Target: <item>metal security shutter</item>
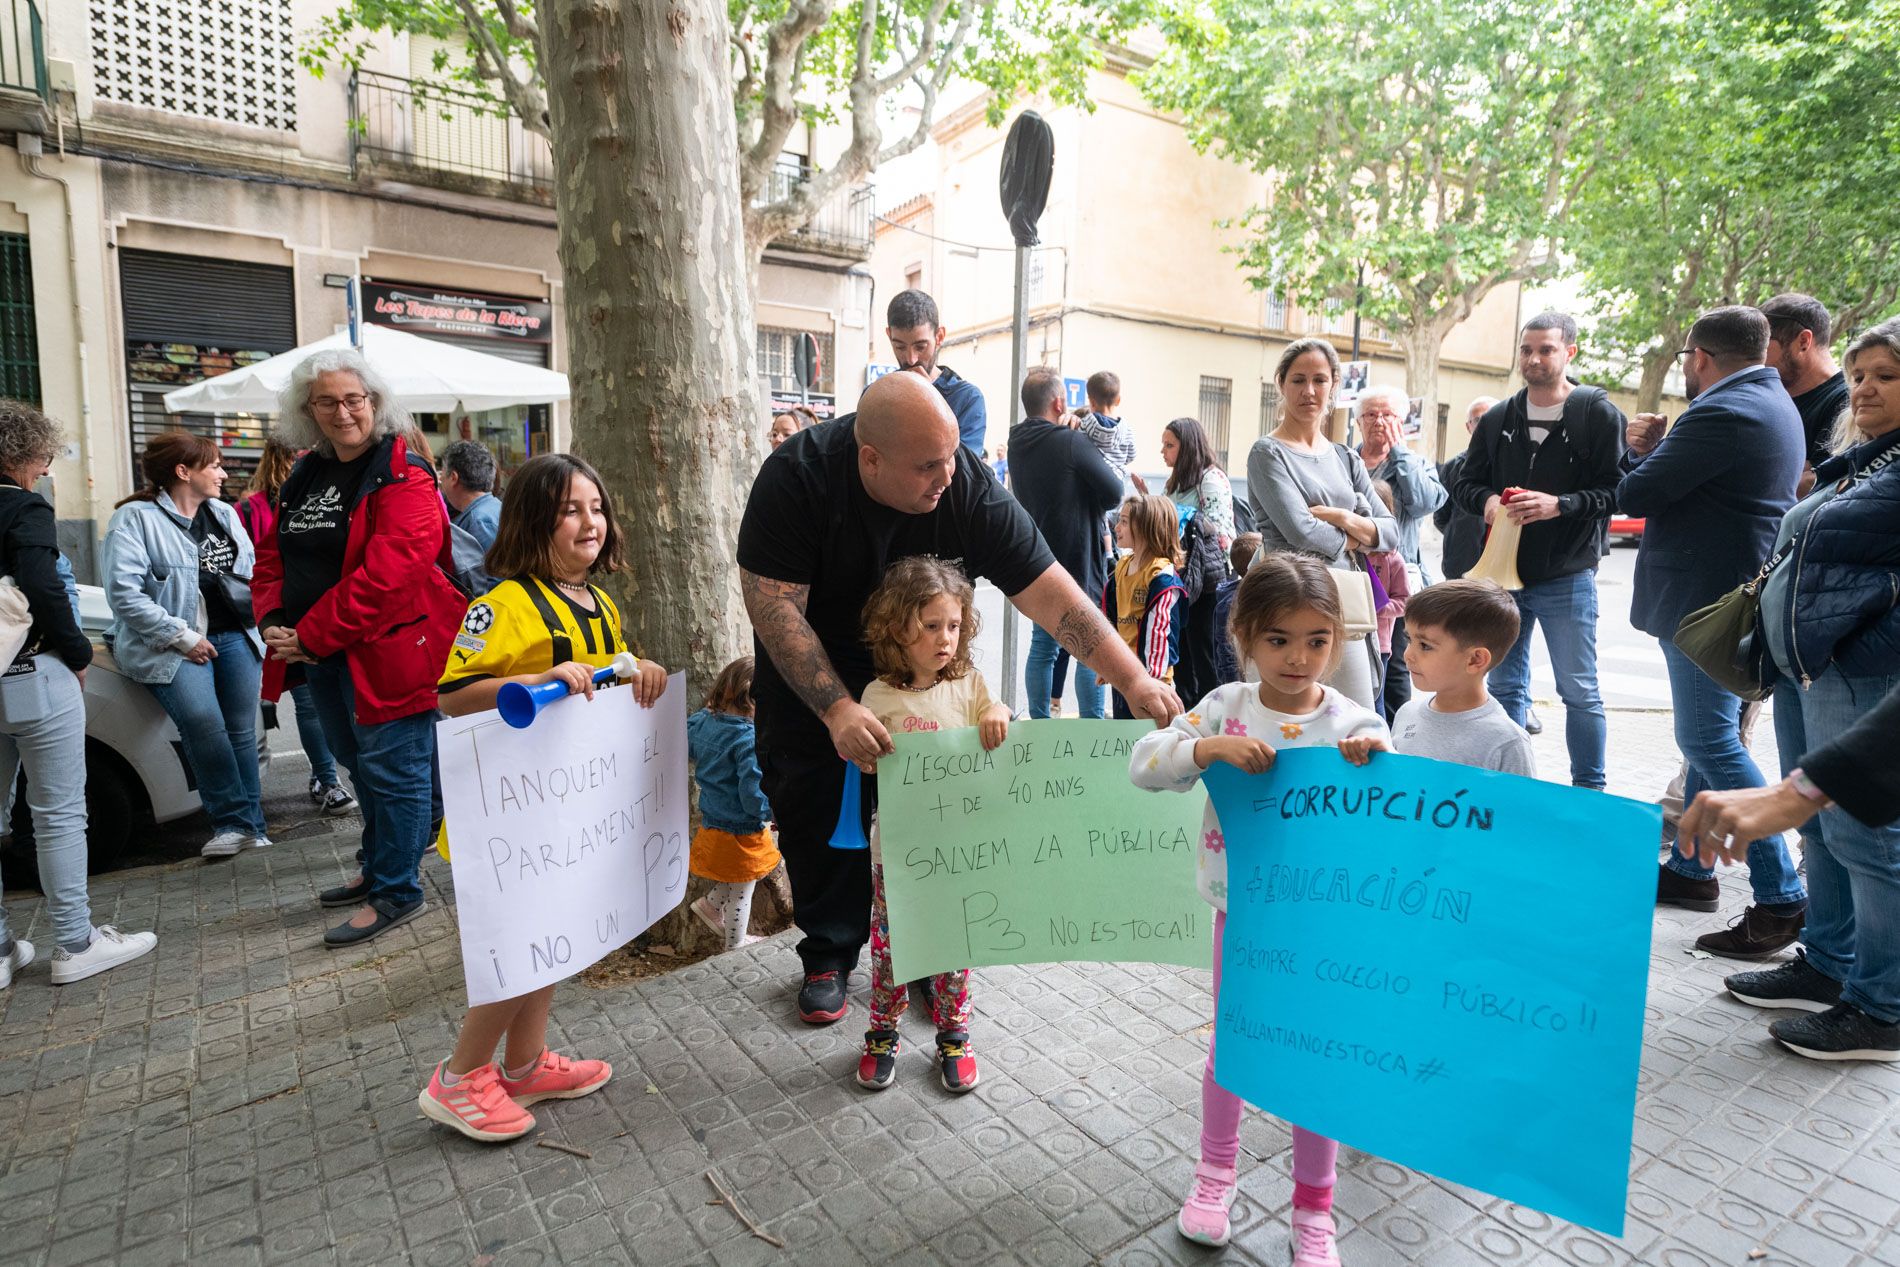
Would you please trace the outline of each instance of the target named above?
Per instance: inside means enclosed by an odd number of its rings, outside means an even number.
[[[266,432],[260,415],[169,414],[164,407],[163,393],[265,359],[296,346],[293,274],[288,267],[123,249],[120,256],[129,392],[133,474],[136,485],[138,456],[152,436],[177,428],[208,436],[220,445],[227,472],[226,496],[236,498],[253,470]]]
[[[42,403],[29,242],[24,235],[0,234],[0,395],[36,405]]]
[[[119,251],[127,342],[173,342],[213,345],[225,350],[260,349],[274,355],[297,346],[292,270],[286,267],[136,250]]]

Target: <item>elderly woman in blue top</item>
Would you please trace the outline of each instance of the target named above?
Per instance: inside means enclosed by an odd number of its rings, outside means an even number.
[[[1853,424],[1864,440],[1816,469],[1815,489],[1783,518],[1775,548],[1787,551],[1762,588],[1761,627],[1780,679],[1774,689],[1774,718],[1785,775],[1821,808],[1802,830],[1809,904],[1798,957],[1768,970],[1730,975],[1725,984],[1737,999],[1764,1008],[1809,1013],[1772,1022],[1769,1033],[1792,1051],[1815,1059],[1900,1061],[1900,823],[1873,826],[1835,805],[1797,766],[1799,755],[1829,743],[1879,705],[1900,679],[1900,452],[1900,319],[1871,327],[1851,344],[1844,359]]]
[[[217,445],[203,437],[174,431],[151,439],[140,462],[148,486],[118,504],[103,542],[106,595],[115,619],[106,635],[121,673],[151,690],[177,726],[213,830],[202,856],[223,857],[269,845],[262,808],[255,733],[263,655],[250,603],[249,584],[254,562],[253,544],[232,507],[217,496],[226,477]]]

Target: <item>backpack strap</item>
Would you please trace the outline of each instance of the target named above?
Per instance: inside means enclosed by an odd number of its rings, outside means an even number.
[[[548,629],[552,645],[551,667],[567,663],[573,660],[571,637],[539,585],[526,576],[513,579],[529,596]]]
[[[1580,385],[1571,391],[1564,401],[1562,419],[1566,445],[1575,459],[1583,460],[1589,457],[1581,424],[1584,419],[1586,409],[1607,396],[1607,392],[1597,387]]]

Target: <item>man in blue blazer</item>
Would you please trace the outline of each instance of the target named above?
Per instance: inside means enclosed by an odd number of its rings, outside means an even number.
[[[1647,519],[1636,567],[1631,623],[1659,639],[1671,684],[1675,737],[1688,766],[1684,803],[1706,788],[1721,791],[1764,785],[1763,776],[1738,736],[1741,700],[1709,679],[1673,642],[1680,620],[1753,577],[1771,554],[1779,523],[1792,505],[1805,457],[1801,418],[1775,370],[1764,366],[1770,325],[1758,309],[1736,306],[1713,309],[1696,320],[1679,355],[1691,405],[1664,434],[1665,417],[1641,413],[1630,424],[1618,499],[1622,513]],[[1754,900],[1734,927],[1698,938],[1697,947],[1727,958],[1766,959],[1796,940],[1806,917],[1806,890],[1780,835],[1751,842],[1748,857]],[[1678,844],[1660,871],[1657,902],[1702,911],[1718,909],[1719,882]]]

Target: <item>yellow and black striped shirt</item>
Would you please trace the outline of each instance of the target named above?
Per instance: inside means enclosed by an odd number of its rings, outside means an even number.
[[[437,688],[444,694],[481,679],[537,674],[568,660],[605,668],[626,647],[616,606],[599,587],[592,587],[598,610],[591,613],[555,589],[529,577],[504,581],[469,605]]]

